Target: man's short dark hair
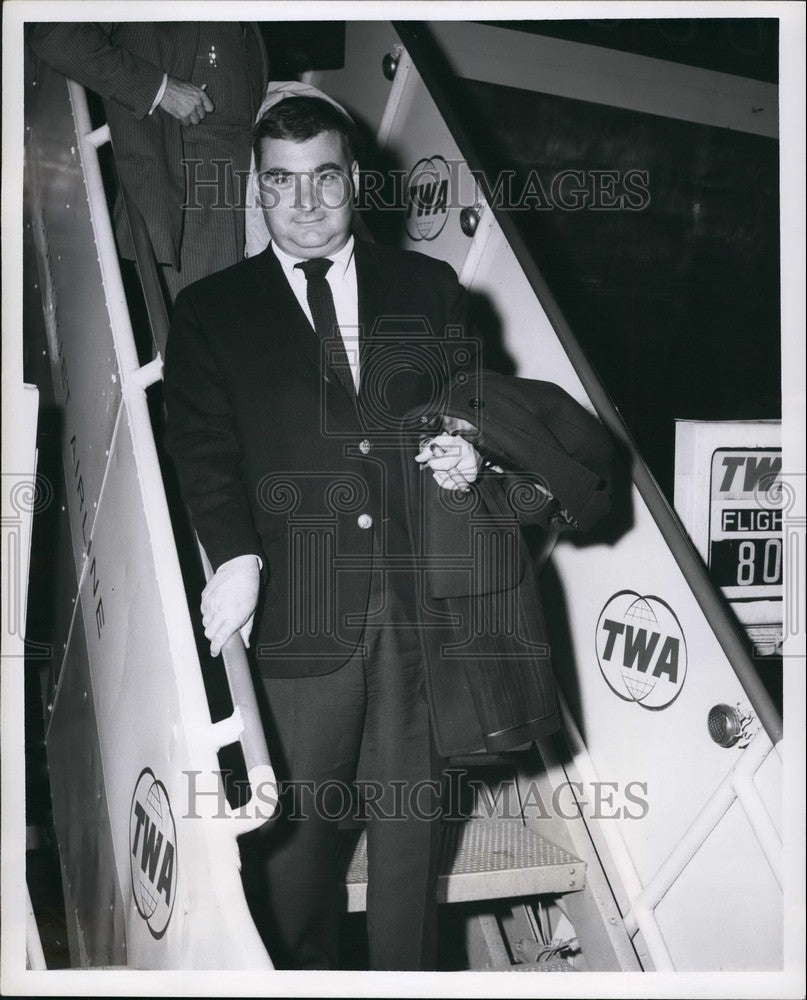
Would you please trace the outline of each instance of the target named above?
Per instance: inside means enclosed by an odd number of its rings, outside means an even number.
[[[261,117],[252,130],[253,148],[256,165],[260,166],[260,146],[264,138],[284,139],[295,142],[304,142],[324,132],[336,132],[339,137],[349,166],[354,160],[355,138],[353,124],[346,114],[329,102],[317,97],[300,96],[285,98],[273,106]]]

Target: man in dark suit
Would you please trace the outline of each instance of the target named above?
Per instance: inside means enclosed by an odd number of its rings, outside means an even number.
[[[216,571],[202,596],[203,623],[214,656],[234,631],[253,632],[255,660],[269,706],[268,743],[280,779],[313,783],[307,801],[283,804],[306,814],[304,823],[281,820],[268,841],[266,912],[270,953],[279,966],[326,969],[335,965],[337,903],[334,823],[360,762],[368,833],[368,934],[372,969],[429,969],[435,963],[435,884],[439,837],[439,756],[433,743],[425,694],[415,546],[406,525],[401,433],[405,432],[408,463],[430,469],[439,487],[469,490],[482,458],[464,438],[441,433],[448,385],[475,371],[474,348],[466,336],[466,296],[450,266],[431,258],[355,241],[350,232],[357,172],[349,120],[330,104],[314,97],[282,99],[256,125],[254,144],[271,244],[265,251],[184,290],[176,300],[165,365],[166,439],[197,531]]]
[[[75,22],[33,24],[26,37],[32,50],[49,65],[98,93],[103,98],[121,184],[129,194],[131,204],[142,215],[171,297],[187,284],[241,259],[245,240],[241,186],[250,166],[250,131],[267,82],[268,68],[263,40],[256,24],[236,22],[142,22],[107,23]],[[135,258],[119,200],[115,207],[116,232],[123,257]]]
[[[429,257],[353,240],[351,227],[358,174],[349,119],[336,106],[315,96],[282,98],[263,115],[253,134],[265,219],[272,241],[266,250],[183,290],[176,302],[165,360],[166,438],[193,521],[216,572],[202,594],[203,623],[214,656],[236,630],[252,636],[256,667],[268,704],[267,739],[278,776],[286,785],[280,818],[268,832],[261,923],[275,964],[303,968],[334,968],[338,909],[334,819],[351,813],[348,790],[359,773],[359,815],[367,820],[369,950],[373,969],[429,969],[435,964],[435,888],[439,842],[441,754],[516,747],[559,727],[543,620],[518,531],[523,523],[555,528],[590,525],[607,510],[610,445],[596,420],[556,386],[484,373],[468,330],[467,297],[449,265]],[[510,605],[516,626],[497,620]],[[477,541],[495,557],[477,559]]]

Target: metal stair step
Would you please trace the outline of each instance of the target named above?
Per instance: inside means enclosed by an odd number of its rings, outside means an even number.
[[[471,819],[466,821],[452,821],[443,823],[440,866],[437,889],[438,903],[457,903],[500,898],[567,893],[584,889],[586,864],[565,850],[525,826],[517,819]],[[347,912],[363,911],[366,907],[367,865],[366,832],[349,831],[345,853],[346,861]]]
[[[579,971],[562,959],[553,959],[543,962],[514,965],[503,971],[524,972],[575,972]]]

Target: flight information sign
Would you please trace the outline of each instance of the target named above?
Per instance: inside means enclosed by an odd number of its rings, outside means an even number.
[[[783,601],[783,532],[781,426],[779,420],[706,422],[680,419],[676,424],[675,507],[694,544],[705,561],[714,584],[720,588],[760,654],[769,655],[778,649],[782,639]]]
[[[708,562],[712,577],[730,600],[782,599],[782,512],[779,503],[778,485],[781,473],[781,448],[749,448],[745,449],[718,449],[712,454],[710,500],[710,529]]]

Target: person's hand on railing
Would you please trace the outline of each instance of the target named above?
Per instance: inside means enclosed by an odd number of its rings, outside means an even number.
[[[235,632],[240,630],[246,646],[248,645],[258,598],[260,576],[258,558],[254,555],[243,555],[223,563],[208,582],[202,593],[201,610],[205,634],[211,643],[211,655],[217,657],[222,647]]]
[[[158,106],[169,114],[181,121],[183,125],[198,125],[207,114],[214,111],[214,104],[204,89],[185,82],[174,79],[169,76],[166,85],[165,90]]]

